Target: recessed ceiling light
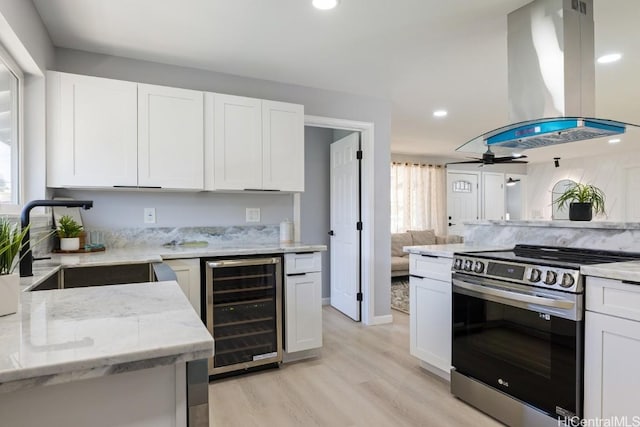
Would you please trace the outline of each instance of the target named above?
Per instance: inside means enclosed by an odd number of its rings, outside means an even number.
[[[597,62],[602,64],[615,62],[621,59],[622,55],[623,54],[617,53],[610,53],[612,54],[608,54],[598,57]]]
[[[448,112],[445,110],[437,110],[433,112],[433,116],[436,117],[443,117],[447,116]]]
[[[315,8],[322,10],[329,10],[334,8],[338,5],[339,1],[340,0],[313,0],[312,3]]]
[[[608,143],[613,144],[618,143],[622,140],[619,138],[613,138],[608,140]]]

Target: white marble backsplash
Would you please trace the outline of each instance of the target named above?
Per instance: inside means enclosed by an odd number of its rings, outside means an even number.
[[[199,227],[173,227],[105,229],[87,229],[88,234],[92,231],[101,231],[104,235],[105,247],[110,248],[122,248],[134,246],[159,246],[173,241],[177,243],[188,241],[204,241],[211,245],[217,245],[249,242],[259,244],[277,243],[279,239],[279,225],[260,225],[248,226],[221,226]]]
[[[632,223],[597,222],[545,221],[480,221],[465,224],[465,242],[470,244],[501,245],[513,246],[517,244],[526,244],[594,249],[640,252],[640,224]]]

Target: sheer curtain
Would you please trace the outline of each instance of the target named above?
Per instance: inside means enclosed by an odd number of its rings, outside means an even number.
[[[446,173],[443,167],[423,164],[403,163],[392,162],[391,167],[391,233],[403,232],[409,229],[433,229],[437,235],[447,235],[446,218]]]

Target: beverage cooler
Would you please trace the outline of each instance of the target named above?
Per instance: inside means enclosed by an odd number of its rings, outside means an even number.
[[[274,257],[213,259],[204,260],[205,272],[205,322],[215,341],[215,355],[209,362],[209,376],[215,376],[232,372],[248,370],[271,365],[275,366],[282,361],[282,259],[279,255]]]

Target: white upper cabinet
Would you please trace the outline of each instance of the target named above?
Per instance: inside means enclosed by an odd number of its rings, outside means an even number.
[[[47,72],[47,112],[48,116],[47,169],[47,185],[53,187],[94,187],[135,186],[137,182],[137,84],[129,82],[55,72]]]
[[[262,172],[261,168],[262,156],[262,137],[261,100],[257,99],[228,95],[214,94],[214,171],[215,189],[231,190],[262,189]]]
[[[302,105],[270,101],[262,101],[262,145],[263,149],[262,166],[262,188],[268,190],[276,190],[298,192],[304,191],[304,109]]]
[[[138,89],[138,186],[194,190],[204,190],[204,105],[203,92],[169,87],[139,84]]]
[[[47,186],[52,187],[90,187],[97,188],[132,187],[153,187],[177,190],[269,190],[295,192],[304,191],[304,107],[300,105],[250,98],[56,72],[47,72]]]
[[[206,150],[208,162],[214,164],[214,173],[207,181],[206,189],[229,190],[270,190],[299,192],[304,190],[304,109],[301,105],[219,94],[207,94],[207,110],[205,114],[208,121],[213,120],[212,130],[208,143],[214,146],[213,150]]]

